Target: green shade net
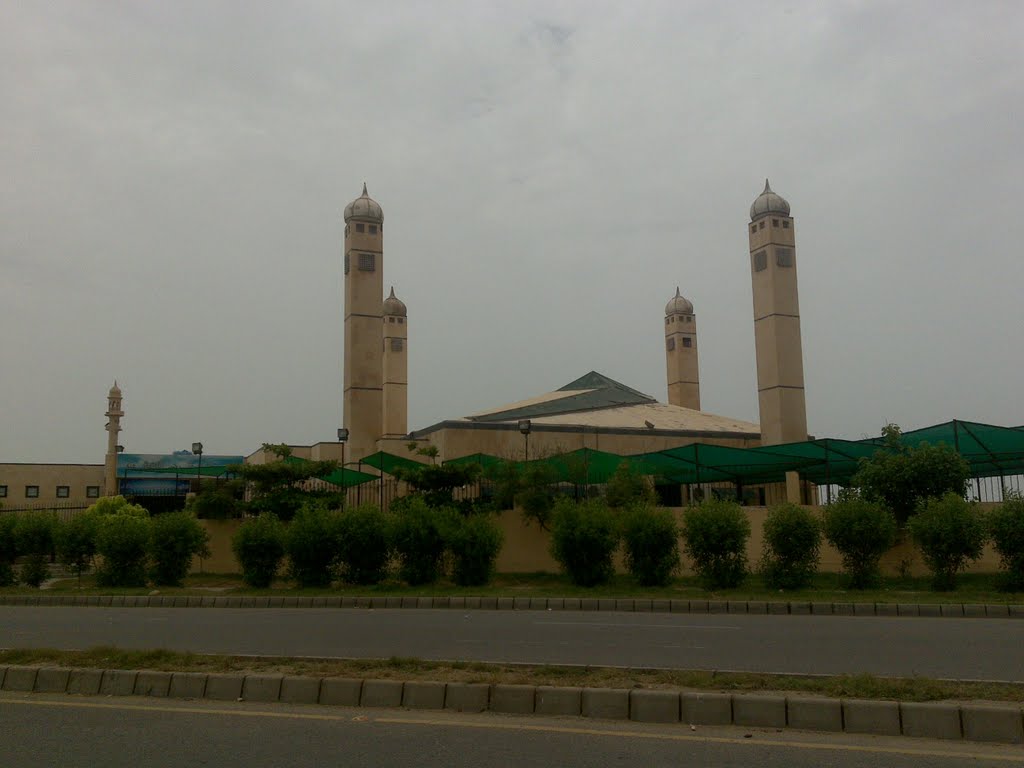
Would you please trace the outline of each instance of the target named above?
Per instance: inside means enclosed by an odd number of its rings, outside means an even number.
[[[901,439],[904,445],[916,446],[922,443],[936,444],[943,443],[955,449],[971,466],[971,476],[976,477],[986,477],[1021,473],[1024,469],[1024,433],[1018,428],[1003,427],[973,422],[955,420],[942,424],[903,433]],[[876,445],[882,441],[879,437],[872,440]]]
[[[636,467],[645,474],[653,475],[665,481],[684,484],[721,482],[748,483],[779,482],[784,480],[786,472],[813,465],[817,459],[779,453],[773,453],[768,449],[763,450],[747,449],[696,443],[690,445],[630,457]]]
[[[424,466],[423,462],[414,461],[414,460],[388,453],[383,451],[378,452],[362,458],[359,463],[372,467],[390,475],[394,475],[394,470],[398,468],[405,469],[414,469]]]
[[[557,482],[580,484],[598,484],[605,483],[622,463],[630,459],[620,455],[586,448],[530,461],[529,465],[543,465],[550,468]],[[524,466],[524,462],[517,462],[517,466]]]
[[[360,485],[367,482],[378,480],[378,476],[362,472],[348,468],[342,468],[320,478],[326,482],[344,488],[348,488]]]
[[[466,466],[472,464],[477,464],[486,469],[506,463],[503,459],[492,455],[481,453],[477,453],[444,461],[442,465],[451,466]]]
[[[846,485],[858,468],[860,459],[871,457],[878,449],[876,445],[864,442],[827,438],[808,441],[748,449],[753,452],[768,454],[774,456],[788,456],[800,464],[791,468],[797,470],[804,479],[819,484],[833,484]]]

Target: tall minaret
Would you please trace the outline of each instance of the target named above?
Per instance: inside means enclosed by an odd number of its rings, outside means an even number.
[[[761,438],[763,446],[806,440],[808,436],[804,385],[795,248],[795,228],[788,202],[772,191],[766,179],[765,189],[751,206],[749,232]]]
[[[104,492],[105,496],[117,496],[119,491],[117,473],[118,437],[121,430],[120,421],[124,414],[122,407],[122,393],[115,380],[113,385],[108,393],[108,409],[105,415],[108,420],[105,428],[108,433],[107,450],[105,457]]]
[[[392,438],[401,438],[408,434],[407,418],[408,408],[407,400],[408,390],[407,371],[408,373],[407,350],[408,329],[406,304],[396,297],[393,286],[390,294],[383,304],[383,424],[382,436]]]
[[[374,452],[382,429],[382,398],[383,376],[382,329],[383,269],[382,239],[383,217],[381,206],[369,197],[364,183],[362,195],[345,207],[344,284],[344,366],[343,425],[349,429],[349,454],[354,461]]]
[[[692,303],[681,295],[677,286],[676,295],[666,304],[665,315],[666,359],[667,365],[668,403],[700,411],[699,373],[696,324]]]

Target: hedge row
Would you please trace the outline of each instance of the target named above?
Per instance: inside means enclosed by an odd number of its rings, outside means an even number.
[[[62,564],[80,574],[90,567],[95,567],[99,586],[121,587],[144,586],[148,579],[160,586],[179,586],[187,574],[194,556],[207,554],[208,535],[192,514],[184,512],[167,513],[152,518],[142,506],[129,504],[123,497],[103,498],[81,514],[63,523],[51,512],[0,515],[0,586],[15,584],[19,581],[37,588],[49,577],[49,563],[55,553]],[[14,565],[17,558],[22,560],[20,572],[15,573]]]
[[[242,568],[244,582],[254,587],[267,588],[278,575],[286,556],[289,576],[301,587],[326,587],[336,580],[363,585],[375,584],[390,576],[393,565],[398,577],[412,585],[431,584],[448,572],[455,583],[467,586],[483,585],[491,578],[503,536],[495,521],[486,514],[463,515],[451,508],[431,508],[421,496],[409,496],[394,503],[388,514],[371,504],[340,511],[318,503],[306,504],[287,525],[269,512],[243,522],[233,539],[232,548]]]

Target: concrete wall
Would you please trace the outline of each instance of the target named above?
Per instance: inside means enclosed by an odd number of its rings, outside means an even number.
[[[0,497],[0,505],[4,508],[42,508],[88,506],[97,501],[98,496],[104,495],[104,466],[100,464],[38,464],[0,463],[0,487],[6,486],[6,497]],[[37,498],[26,497],[26,486],[38,486],[39,494]],[[68,486],[68,497],[57,497],[57,486]],[[96,489],[96,496],[90,497],[87,490],[91,487]]]
[[[505,538],[497,563],[497,571],[510,573],[559,572],[560,568],[550,554],[550,533],[542,530],[534,523],[526,525],[519,510],[506,510],[498,516],[498,521]],[[202,524],[210,534],[211,557],[200,562],[198,558],[193,562],[192,572],[223,573],[238,573],[240,569],[231,550],[231,538],[241,523],[237,520],[219,521],[203,520]],[[921,576],[928,574],[919,553],[909,540],[901,542],[882,558],[881,568],[886,575],[897,575],[906,567],[912,575]],[[751,522],[751,536],[748,542],[747,554],[750,565],[756,568],[761,556],[763,545],[763,526],[768,510],[764,507],[748,507],[743,508]],[[982,558],[968,568],[967,572],[993,572],[999,569],[999,557],[990,545],[986,545]],[[836,572],[842,569],[838,552],[826,544],[822,547],[819,571]],[[616,558],[616,567],[620,573],[626,570],[619,554]],[[684,574],[692,575],[688,560],[683,554]],[[683,509],[672,510],[680,522]]]

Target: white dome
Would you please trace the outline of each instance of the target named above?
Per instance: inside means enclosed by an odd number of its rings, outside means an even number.
[[[751,221],[763,215],[772,213],[786,216],[790,216],[790,206],[787,201],[771,189],[767,178],[766,180],[765,189],[755,200],[750,209]]]
[[[666,306],[665,315],[679,314],[693,314],[693,305],[689,300],[681,296],[678,286],[675,295]]]
[[[381,206],[368,195],[366,184],[364,183],[362,194],[360,197],[348,204],[344,210],[344,219],[347,224],[350,219],[354,218],[379,222],[383,222],[383,215]]]

